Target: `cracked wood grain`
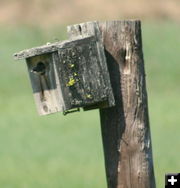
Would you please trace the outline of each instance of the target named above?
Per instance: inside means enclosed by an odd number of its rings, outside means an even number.
[[[152,147],[149,122],[148,111],[147,93],[146,89],[144,63],[142,50],[141,27],[140,21],[111,21],[109,22],[99,23],[103,38],[103,43],[105,47],[108,66],[110,74],[112,87],[113,87],[116,104],[116,106],[108,109],[100,109],[100,113],[105,157],[106,169],[108,188],[155,188],[155,181],[153,165],[152,151]]]

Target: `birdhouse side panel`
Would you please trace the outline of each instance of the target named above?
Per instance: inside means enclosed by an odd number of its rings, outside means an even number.
[[[36,56],[29,58],[26,59],[29,74],[32,86],[33,92],[34,97],[37,108],[38,111],[40,115],[45,115],[53,113],[60,111],[63,111],[63,104],[59,102],[63,100],[60,100],[61,97],[59,93],[60,90],[59,90],[55,73],[55,65],[53,61],[53,57],[52,52],[48,54]]]

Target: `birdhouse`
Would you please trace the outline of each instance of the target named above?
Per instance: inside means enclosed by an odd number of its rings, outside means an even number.
[[[14,55],[15,59],[26,59],[29,74],[33,91],[33,93],[38,111],[40,115],[46,115],[51,113],[60,112],[67,113],[83,107],[84,110],[88,110],[96,108],[104,108],[114,106],[114,99],[110,82],[109,74],[107,68],[106,59],[104,53],[100,53],[100,47],[99,43],[93,35],[72,40],[54,43],[22,51]]]

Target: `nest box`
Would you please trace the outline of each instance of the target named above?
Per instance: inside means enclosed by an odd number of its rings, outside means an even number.
[[[114,99],[110,82],[109,74],[107,68],[106,59],[104,53],[104,49],[99,49],[101,45],[98,45],[99,41],[98,42],[94,36],[90,36],[62,42],[58,42],[22,51],[18,53],[14,54],[15,59],[26,59],[29,74],[32,86],[33,93],[38,111],[40,115],[44,115],[61,111],[65,113],[81,107],[86,110],[97,108],[102,108],[114,106]]]

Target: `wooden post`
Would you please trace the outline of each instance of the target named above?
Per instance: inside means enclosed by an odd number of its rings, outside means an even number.
[[[102,33],[104,46],[105,46],[107,61],[113,90],[115,98],[116,106],[112,108],[104,109],[100,109],[100,114],[105,157],[107,179],[109,188],[155,188],[155,181],[153,165],[151,139],[148,114],[148,107],[143,56],[142,48],[141,29],[140,21],[112,21],[110,22],[100,23],[100,29]]]
[[[146,89],[144,65],[142,48],[141,31],[141,26],[140,21],[111,21],[100,23],[95,22],[80,24],[80,32],[74,32],[74,27],[72,26],[68,28],[68,32],[71,37],[74,37],[78,35],[82,35],[93,34],[92,25],[98,24],[102,34],[102,38],[105,49],[107,61],[110,77],[115,99],[116,106],[105,109],[100,109],[100,114],[105,161],[108,188],[155,188],[155,181],[153,165],[151,140],[148,113],[147,94]]]

